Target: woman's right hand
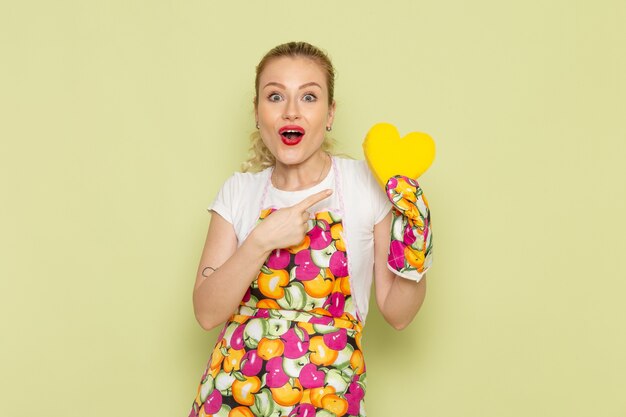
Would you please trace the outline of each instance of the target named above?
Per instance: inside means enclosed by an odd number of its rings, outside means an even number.
[[[330,188],[309,196],[295,205],[277,210],[273,212],[256,226],[252,233],[254,237],[266,251],[270,251],[275,249],[284,248],[300,244],[303,241],[308,230],[308,222],[312,217],[308,209],[317,203],[329,197],[333,193]]]

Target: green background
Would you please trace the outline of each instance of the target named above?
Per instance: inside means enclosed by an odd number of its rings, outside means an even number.
[[[0,178],[2,205],[0,220],[1,416],[186,416],[218,330],[204,333],[193,318],[191,290],[210,215],[205,210],[222,183],[244,160],[254,122],[252,110],[254,67],[263,54],[278,43],[303,39],[328,50],[337,69],[337,114],[333,132],[341,151],[362,159],[361,142],[369,127],[380,120],[394,123],[403,134],[414,130],[428,132],[437,141],[437,161],[421,179],[433,212],[435,255],[426,302],[413,324],[400,333],[389,328],[373,305],[364,338],[368,371],[368,416],[410,415],[436,417],[625,416],[626,361],[624,244],[626,201],[626,29],[626,3],[620,0],[588,1],[306,1],[5,1],[0,6]]]

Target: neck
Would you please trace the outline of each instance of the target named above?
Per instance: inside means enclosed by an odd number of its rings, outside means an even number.
[[[305,161],[296,165],[289,165],[283,164],[277,161],[271,179],[275,188],[286,191],[296,191],[309,188],[321,182],[326,176],[331,168],[331,156],[320,150]]]

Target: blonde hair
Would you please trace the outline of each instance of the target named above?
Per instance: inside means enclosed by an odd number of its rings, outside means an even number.
[[[277,46],[266,53],[259,63],[256,68],[254,106],[258,106],[259,85],[260,75],[266,66],[271,60],[282,57],[303,57],[311,59],[319,65],[325,73],[328,92],[328,105],[331,106],[334,100],[334,85],[335,73],[334,68],[330,59],[326,53],[320,49],[306,42],[289,42]],[[275,164],[275,158],[263,142],[259,131],[255,130],[250,136],[251,145],[249,149],[250,157],[242,165],[242,172],[257,172]],[[335,140],[325,136],[322,146],[322,150],[328,153],[332,154]]]

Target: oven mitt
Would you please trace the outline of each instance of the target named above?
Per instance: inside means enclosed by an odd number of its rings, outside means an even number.
[[[432,262],[432,237],[430,219],[430,213],[427,201],[417,181],[405,176],[397,175],[390,178],[386,183],[385,190],[388,198],[393,205],[392,209],[391,238],[388,259],[388,268],[396,274],[404,278],[419,281],[430,267]]]

